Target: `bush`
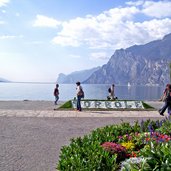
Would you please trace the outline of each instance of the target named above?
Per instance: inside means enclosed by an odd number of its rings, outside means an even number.
[[[150,158],[136,157],[134,158],[132,158],[128,159],[121,163],[121,169],[119,170],[124,171],[150,171],[151,168],[150,167],[148,163],[147,164],[147,159],[148,159]]]
[[[147,148],[142,149],[141,154],[142,156],[147,157],[148,157],[147,162],[151,169],[151,170],[170,171],[171,169],[171,150],[170,145],[171,147],[171,141],[167,142],[160,143],[152,142],[146,147]]]
[[[57,168],[60,171],[96,171],[112,171],[121,169],[121,162],[129,158],[135,157],[142,158],[141,162],[137,163],[130,163],[123,166],[122,167],[127,166],[130,168],[144,168],[148,168],[152,169],[157,168],[171,169],[171,164],[166,165],[168,162],[171,163],[171,157],[168,155],[171,154],[171,150],[168,148],[171,144],[170,139],[171,141],[170,135],[166,135],[165,132],[169,132],[166,127],[171,127],[171,121],[152,121],[148,120],[140,123],[136,122],[132,126],[128,123],[123,123],[119,125],[115,125],[107,126],[103,128],[99,128],[95,130],[90,134],[83,137],[84,138],[79,137],[71,140],[70,146],[65,146],[61,149],[60,158]]]
[[[107,151],[112,154],[116,154],[117,156],[117,162],[119,162],[126,158],[127,158],[127,152],[125,147],[119,144],[118,144],[111,142],[104,142],[106,143],[102,144],[102,147]]]
[[[86,135],[83,139],[79,138],[75,139],[72,140],[70,146],[66,147],[67,146],[63,147],[62,152],[60,156],[60,160],[58,165],[58,169],[61,170],[65,171],[69,171],[74,170],[72,171],[77,171],[88,170],[86,171],[93,170],[116,170],[117,165],[116,164],[116,160],[117,156],[116,155],[112,155],[107,151],[104,150],[98,142],[91,142],[87,136]]]

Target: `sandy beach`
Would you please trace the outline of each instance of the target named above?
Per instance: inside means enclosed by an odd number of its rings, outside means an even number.
[[[54,111],[54,106],[53,102],[49,101],[0,101],[0,149],[1,153],[0,158],[0,170],[7,171],[55,171],[56,165],[59,158],[60,150],[63,145],[69,144],[70,138],[81,136],[90,133],[90,131],[96,128],[105,126],[111,124],[116,124],[120,123],[124,121],[132,123],[137,120],[139,121],[149,119],[157,120],[165,118],[158,114],[157,110],[151,111],[89,111],[77,112],[73,110],[69,111]],[[160,102],[150,102],[150,104],[156,108],[158,108],[163,104]],[[61,101],[59,105],[63,104]]]

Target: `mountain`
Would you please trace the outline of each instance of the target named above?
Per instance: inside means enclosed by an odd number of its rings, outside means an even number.
[[[9,82],[9,81],[3,78],[0,78],[0,82]]]
[[[107,64],[104,65],[99,69],[92,74],[88,79],[83,82],[88,83],[94,84],[101,83],[109,83],[109,84],[113,83],[121,85],[126,85],[129,83],[132,85],[163,85],[169,82],[169,64],[171,61],[171,34],[167,34],[162,40],[158,40],[142,45],[135,45],[126,49],[116,50],[114,54],[111,57]]]
[[[98,67],[90,69],[87,70],[83,70],[70,73],[72,74],[66,75],[62,73],[60,73],[58,77],[57,82],[61,84],[63,83],[64,84],[69,84],[76,83],[78,81],[82,82],[90,77],[92,74],[93,73],[99,69],[101,67]]]

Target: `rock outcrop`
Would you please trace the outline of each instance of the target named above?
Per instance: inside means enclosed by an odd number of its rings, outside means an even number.
[[[171,61],[171,34],[167,35],[161,40],[154,41],[144,45],[135,45],[129,48],[125,49],[116,50],[114,54],[110,59],[109,62],[93,73],[88,79],[83,82],[85,83],[95,84],[110,83],[108,84],[115,83],[121,85],[126,85],[129,83],[132,85],[163,85],[169,82],[169,65]]]

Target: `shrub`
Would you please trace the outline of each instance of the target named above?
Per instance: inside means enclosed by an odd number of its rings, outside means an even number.
[[[119,144],[118,144],[111,142],[104,142],[106,143],[102,144],[102,147],[107,151],[112,154],[117,154],[117,162],[119,162],[125,159],[126,157],[127,159],[127,153],[126,148]]]
[[[70,145],[71,146],[66,146],[62,148],[60,156],[60,160],[58,166],[58,170],[65,171],[80,171],[99,170],[109,170],[113,171],[117,169],[116,159],[117,157],[116,155],[112,155],[107,151],[104,150],[98,142],[91,142],[86,135],[83,139],[79,138],[75,139],[73,139]]]
[[[149,158],[138,157],[134,157],[136,158],[132,158],[128,159],[121,163],[121,167],[120,171],[150,171],[151,168],[150,167],[148,163],[147,164],[147,159]]]
[[[161,127],[157,130],[160,132],[164,134],[171,135],[171,121],[169,117],[169,120],[160,121],[160,123]]]
[[[95,129],[92,133],[81,138],[72,139],[69,146],[64,146],[61,150],[60,157],[57,169],[61,171],[87,171],[92,170],[103,171],[105,170],[110,171],[117,170],[121,165],[121,161],[127,158],[134,157],[141,157],[147,159],[144,161],[143,159],[138,165],[138,167],[163,168],[168,169],[166,168],[171,168],[170,164],[166,167],[167,162],[171,163],[171,157],[169,156],[169,152],[171,155],[171,150],[169,149],[170,141],[170,136],[165,134],[166,131],[168,133],[167,127],[171,127],[171,123],[158,121],[156,122],[148,120],[140,123],[136,122],[132,126],[128,123],[123,123],[119,125],[112,125],[101,128]],[[129,167],[136,167],[136,164],[131,163]],[[156,157],[155,162],[150,158],[153,158]],[[161,141],[163,143],[158,143]],[[158,150],[155,149],[156,146]],[[167,161],[167,156],[169,158]]]
[[[170,145],[171,147],[171,143],[170,141],[165,143],[160,143],[152,142],[145,148],[141,150],[141,155],[145,157],[148,157],[147,162],[151,169],[155,171],[160,170],[166,171],[170,171],[171,169],[171,150]]]

